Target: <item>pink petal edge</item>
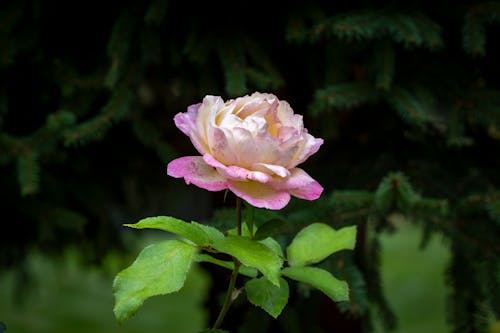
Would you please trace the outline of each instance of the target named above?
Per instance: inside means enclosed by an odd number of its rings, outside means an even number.
[[[169,163],[167,167],[167,175],[177,178],[184,178],[186,184],[193,184],[201,188],[211,191],[219,191],[229,188],[226,179],[219,174],[215,169],[206,163],[201,156],[186,156],[174,160]]]
[[[294,168],[290,170],[291,176],[283,180],[277,180],[270,185],[277,190],[286,191],[298,198],[308,200],[314,200],[318,199],[323,191],[323,187],[315,180],[311,177],[303,170],[299,168]]]
[[[259,208],[265,208],[274,210],[278,210],[284,208],[290,200],[290,194],[284,191],[279,191],[272,188],[267,185],[252,181],[246,182],[228,181],[228,187],[234,194],[243,199],[253,206]]]

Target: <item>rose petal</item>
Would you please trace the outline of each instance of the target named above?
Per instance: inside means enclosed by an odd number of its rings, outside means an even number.
[[[255,133],[240,127],[236,127],[231,130],[232,136],[232,140],[229,141],[229,144],[236,153],[238,163],[236,165],[250,169],[254,163],[264,163],[273,164],[280,155],[280,150],[278,146],[278,142],[274,139],[269,134]]]
[[[298,114],[294,114],[293,110],[288,102],[281,100],[278,107],[277,112],[277,116],[282,126],[295,128],[298,132],[302,132],[304,128],[303,121],[303,116]]]
[[[186,113],[178,113],[174,118],[175,125],[182,131],[185,135],[190,136],[192,131],[195,129],[195,124],[197,112],[202,103],[197,103],[199,104],[194,104],[189,106]]]
[[[216,127],[210,127],[208,133],[209,131],[208,141],[210,148],[210,154],[213,156],[217,156],[217,160],[218,160],[225,165],[236,165],[238,161],[237,160],[237,156],[229,142],[232,141],[232,132],[227,129]]]
[[[167,175],[177,178],[184,178],[187,185],[191,183],[201,188],[211,191],[219,191],[228,188],[227,180],[219,174],[215,169],[206,163],[201,156],[189,156],[176,159],[170,162],[167,167]]]
[[[247,181],[251,180],[256,181],[261,183],[265,183],[269,181],[272,177],[265,173],[258,171],[253,171],[243,168],[236,166],[226,166],[221,163],[208,153],[202,156],[204,160],[208,165],[217,168],[218,173],[225,177],[237,181]]]
[[[290,170],[291,176],[283,180],[276,179],[269,184],[278,191],[288,191],[292,195],[298,198],[309,200],[314,200],[319,198],[324,188],[315,180],[311,177],[303,170],[299,168],[295,168]]]
[[[283,178],[291,175],[288,169],[285,168],[281,166],[277,165],[262,163],[255,163],[253,166],[254,169],[260,170],[264,172],[271,172],[271,173]]]
[[[305,161],[312,155],[318,151],[320,147],[323,143],[323,139],[317,138],[315,138],[311,135],[307,133],[303,136],[305,136],[304,145],[300,153],[289,167],[290,168],[297,166],[297,165],[302,163]]]
[[[207,164],[215,168],[219,168],[224,169],[226,168],[226,166],[213,157],[211,154],[204,154],[202,158]]]
[[[278,210],[284,208],[288,203],[290,199],[290,194],[286,192],[276,190],[264,184],[252,181],[246,182],[228,181],[229,189],[235,194],[245,200],[254,207]]]
[[[201,103],[195,104],[188,107],[188,111],[185,113],[178,113],[174,118],[175,125],[186,135],[190,138],[195,148],[202,154],[208,151],[209,148],[204,139],[200,135],[200,133],[197,128],[196,122],[197,112],[201,105]]]
[[[265,173],[258,171],[250,171],[244,168],[236,166],[229,166],[224,170],[229,179],[235,180],[239,180],[244,181],[251,180],[256,181],[260,183],[267,183],[272,177]]]
[[[314,138],[314,137],[306,132],[298,136],[293,136],[286,141],[280,144],[281,151],[283,152],[279,164],[286,166],[289,170],[304,162],[310,156],[317,152],[323,143],[323,139]]]

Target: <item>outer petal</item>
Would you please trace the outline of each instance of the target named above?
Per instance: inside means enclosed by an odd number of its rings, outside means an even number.
[[[198,103],[199,104],[194,104],[188,107],[188,111],[184,113],[178,113],[174,118],[175,125],[186,135],[190,138],[195,148],[202,154],[208,151],[208,146],[205,141],[202,134],[197,127],[196,120],[198,111],[202,104]]]
[[[290,169],[295,167],[306,160],[310,156],[317,152],[324,141],[319,138],[315,138],[311,135],[307,133],[304,133],[300,136],[295,136],[282,143],[279,147],[282,149],[283,153],[282,157],[280,161],[280,165],[283,165]]]
[[[197,103],[199,104],[194,104],[189,106],[186,113],[178,113],[174,118],[175,125],[182,131],[185,135],[190,136],[192,131],[196,129],[195,121],[196,123],[196,117],[198,110],[202,103]]]
[[[311,177],[303,170],[299,168],[295,168],[290,170],[291,176],[283,180],[279,180],[277,179],[273,182],[270,185],[277,190],[287,191],[294,196],[303,199],[310,200],[314,200],[319,198],[324,188],[315,180]]]
[[[239,181],[247,181],[251,180],[256,181],[262,183],[266,183],[271,180],[271,176],[263,172],[257,171],[251,171],[241,167],[235,166],[226,166],[221,163],[209,154],[204,154],[203,159],[207,164],[217,169],[217,170],[223,177],[234,180]]]
[[[238,196],[242,198],[255,207],[277,210],[281,209],[287,205],[290,200],[290,194],[284,191],[276,190],[267,185],[252,181],[246,182],[229,181],[228,184],[230,190]]]
[[[223,177],[212,167],[206,163],[201,156],[189,156],[176,159],[170,162],[167,167],[167,175],[177,178],[184,178],[187,185],[191,183],[201,188],[211,191],[219,191],[228,188],[227,180]]]
[[[311,135],[307,133],[305,133],[305,135],[306,141],[302,150],[302,152],[295,162],[294,166],[304,162],[310,156],[316,153],[324,142],[324,140],[320,138],[315,138]]]

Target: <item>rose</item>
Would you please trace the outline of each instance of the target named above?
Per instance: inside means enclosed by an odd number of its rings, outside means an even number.
[[[286,101],[280,101],[274,94],[256,93],[225,102],[218,96],[206,96],[201,103],[189,106],[186,113],[178,113],[174,118],[176,126],[191,139],[194,146],[202,156],[189,156],[176,159],[168,163],[167,174],[177,178],[183,178],[187,184],[191,183],[201,188],[211,191],[229,190],[255,207],[274,209],[281,209],[287,205],[291,195],[302,199],[311,200],[317,199],[323,191],[322,186],[297,166],[318,150],[324,140],[311,136],[303,125],[302,115],[296,115]]]

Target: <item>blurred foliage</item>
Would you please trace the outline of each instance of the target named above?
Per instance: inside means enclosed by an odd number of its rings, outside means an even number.
[[[234,4],[170,2],[166,0],[107,2],[59,2],[36,0],[1,2],[0,6],[0,198],[3,210],[0,250],[0,269],[22,272],[34,250],[57,259],[68,245],[79,249],[84,265],[101,265],[110,251],[125,251],[128,246],[122,225],[148,216],[167,215],[183,218],[224,225],[226,211],[233,203],[221,193],[209,193],[166,176],[165,164],[176,156],[197,154],[187,138],[173,124],[172,117],[209,94],[230,98],[257,90],[271,92],[288,101],[297,113],[304,114],[305,126],[316,136],[325,138],[325,145],[302,166],[326,188],[323,197],[314,203],[295,200],[281,212],[255,212],[258,224],[274,218],[288,221],[279,242],[286,246],[291,235],[310,222],[330,223],[334,228],[356,224],[360,233],[355,255],[336,256],[323,264],[346,277],[353,288],[351,302],[336,308],[317,299],[301,304],[310,291],[291,296],[292,304],[277,324],[269,322],[269,328],[291,332],[327,330],[335,320],[338,330],[369,331],[375,314],[387,331],[398,326],[380,280],[380,233],[396,231],[387,218],[397,211],[421,229],[423,247],[438,232],[448,241],[452,254],[446,274],[449,290],[447,310],[455,333],[484,332],[500,318],[500,250],[499,243],[500,133],[500,54],[494,38],[499,32],[500,5],[498,1],[370,2],[292,1],[285,6],[258,1]],[[247,314],[237,320],[259,317],[253,310]]]
[[[117,323],[112,311],[113,299],[110,289],[113,276],[118,269],[130,261],[130,255],[110,253],[104,258],[104,265],[100,267],[82,265],[82,254],[75,248],[69,248],[62,258],[51,258],[36,252],[30,253],[26,261],[24,268],[30,276],[30,283],[26,285],[20,281],[19,276],[15,271],[8,271],[0,277],[0,301],[0,309],[1,319],[5,322],[9,332],[28,333],[34,332],[47,333],[79,332],[112,333],[153,332],[163,331],[168,332],[197,332],[207,325],[208,314],[203,304],[207,296],[210,284],[210,280],[206,272],[197,267],[192,270],[182,291],[168,296],[158,297],[146,301],[144,314],[139,314],[121,326]],[[152,243],[152,237],[142,239],[134,249],[139,250],[139,245]]]
[[[398,320],[398,326],[396,332],[407,333],[429,332],[444,333],[451,331],[451,325],[446,322],[446,294],[450,292],[443,277],[450,258],[450,250],[443,241],[441,235],[433,235],[425,249],[421,249],[419,244],[422,232],[418,227],[409,223],[397,215],[393,215],[390,220],[397,230],[397,233],[387,234],[381,233],[381,263],[382,279],[386,296]],[[381,327],[377,327],[376,332],[385,332]]]

